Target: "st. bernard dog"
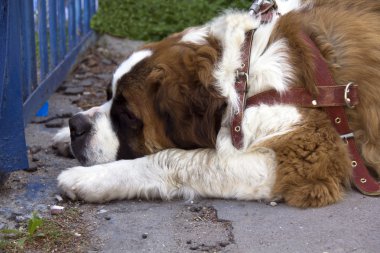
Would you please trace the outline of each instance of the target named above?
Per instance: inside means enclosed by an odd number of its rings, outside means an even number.
[[[229,11],[200,27],[190,28],[158,42],[147,44],[135,52],[118,67],[113,76],[111,100],[102,105],[76,115],[70,120],[71,147],[75,156],[85,167],[76,167],[65,170],[58,177],[59,188],[71,199],[82,199],[89,202],[105,202],[118,199],[147,198],[171,199],[181,197],[188,199],[198,197],[248,200],[283,201],[292,206],[301,207],[320,207],[340,201],[350,184],[353,169],[349,151],[345,142],[337,132],[323,108],[298,106],[291,103],[258,103],[245,109],[241,124],[243,136],[242,147],[237,148],[232,144],[231,130],[232,118],[239,113],[240,99],[235,87],[236,72],[242,65],[242,48],[247,31],[254,30],[250,56],[247,98],[272,89],[281,95],[295,87],[304,88],[316,95],[315,57],[305,35],[316,45],[337,84],[355,83],[358,87],[360,103],[354,108],[346,107],[350,127],[366,165],[380,173],[380,0],[315,0],[311,1],[293,0],[277,1],[278,8],[268,23],[261,22],[261,16],[242,11]],[[56,135],[56,140],[61,141],[69,136],[68,129]]]

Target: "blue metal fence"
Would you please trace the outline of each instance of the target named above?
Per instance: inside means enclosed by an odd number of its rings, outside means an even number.
[[[90,29],[90,19],[96,10],[97,0],[0,0],[0,7],[0,146],[0,172],[7,172],[28,167],[24,130],[24,126],[28,123],[39,109],[64,80],[72,67],[78,54],[84,45],[93,35]]]

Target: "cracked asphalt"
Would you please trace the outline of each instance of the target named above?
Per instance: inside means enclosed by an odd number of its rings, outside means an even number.
[[[380,252],[380,199],[375,197],[366,197],[354,190],[347,193],[346,197],[341,203],[318,209],[298,209],[289,207],[282,203],[275,205],[259,202],[250,202],[210,199],[199,199],[191,201],[177,200],[168,202],[139,200],[127,201],[118,201],[100,205],[96,204],[74,203],[82,212],[91,238],[90,247],[81,248],[81,252],[257,252],[344,253],[348,252],[369,253]],[[109,82],[116,65],[141,43],[103,36],[98,42],[97,46],[89,50],[67,80],[49,100],[49,115],[44,118],[37,118],[25,129],[30,153],[31,169],[14,172],[0,191],[0,229],[16,227],[19,222],[28,218],[33,211],[37,211],[43,216],[50,216],[50,205],[64,205],[73,204],[66,201],[61,202],[56,196],[59,192],[56,186],[56,177],[62,169],[78,165],[77,161],[69,157],[63,151],[52,150],[51,139],[61,126],[66,125],[69,117],[80,110],[103,103],[105,99],[105,85]]]

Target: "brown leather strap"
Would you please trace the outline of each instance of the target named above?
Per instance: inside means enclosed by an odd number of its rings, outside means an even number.
[[[369,173],[364,161],[359,152],[355,143],[354,137],[348,123],[348,119],[345,110],[344,106],[335,106],[333,107],[324,107],[324,109],[328,115],[332,123],[340,135],[347,136],[349,137],[345,139],[351,154],[353,171],[353,182],[357,189],[364,194],[371,195],[380,195],[380,185]],[[335,83],[331,73],[326,62],[322,56],[319,50],[309,36],[303,35],[304,39],[313,51],[315,58],[316,69],[315,73],[317,82],[318,89],[328,86]]]
[[[247,84],[248,86],[248,79],[250,63],[250,55],[252,44],[254,30],[251,30],[246,33],[245,38],[242,49],[243,54],[242,55],[242,64],[240,68],[236,71],[235,89],[239,97],[239,106],[238,111],[234,112],[234,115],[232,119],[231,126],[231,136],[233,145],[238,149],[241,149],[243,145],[243,134],[241,124],[245,107],[246,94],[248,89]]]
[[[254,106],[260,104],[274,104],[279,103],[296,105],[302,107],[322,107],[349,106],[355,106],[359,104],[359,99],[358,94],[357,85],[350,85],[349,87],[346,85],[338,85],[334,86],[322,86],[318,87],[318,96],[312,96],[309,91],[302,87],[295,87],[290,89],[283,93],[280,93],[275,90],[271,90],[260,93],[246,99],[246,106],[249,107]]]
[[[243,118],[243,114],[246,107],[246,94],[248,90],[248,81],[250,62],[250,57],[253,37],[255,30],[251,30],[246,33],[244,42],[241,50],[242,52],[242,66],[236,71],[235,89],[237,92],[239,99],[239,106],[238,111],[234,112],[231,122],[231,137],[234,148],[241,149],[243,146],[243,134],[242,127],[241,123]],[[261,19],[261,24],[267,23],[271,21],[273,17],[274,13],[277,13],[277,6],[274,0],[270,3],[265,3],[261,5],[257,14]]]

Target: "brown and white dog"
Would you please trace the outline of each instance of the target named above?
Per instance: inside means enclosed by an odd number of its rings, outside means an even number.
[[[324,111],[318,108],[305,108],[289,104],[260,104],[245,109],[241,127],[244,134],[243,147],[237,150],[231,142],[231,119],[239,107],[238,95],[234,87],[236,70],[242,66],[241,49],[247,31],[255,29],[251,51],[247,97],[272,89],[280,93],[285,92],[293,87],[304,87],[311,92],[315,91],[314,62],[312,51],[300,34],[306,34],[318,47],[337,84],[357,83],[361,102],[355,109],[346,108],[350,125],[365,162],[380,173],[380,2],[376,0],[316,0],[307,2],[300,0],[277,1],[279,14],[266,24],[261,24],[260,18],[241,11],[229,11],[201,27],[191,28],[158,42],[145,45],[120,65],[114,74],[112,84],[112,98],[103,105],[78,114],[70,120],[71,144],[74,155],[85,167],[76,167],[63,171],[58,178],[59,187],[71,198],[94,202],[103,202],[116,199],[149,198],[171,199],[177,197],[192,198],[196,196],[245,200],[283,200],[290,205],[300,207],[319,207],[340,201],[350,183],[352,171],[349,151]],[[67,130],[55,136],[57,141],[67,138],[69,134]]]

